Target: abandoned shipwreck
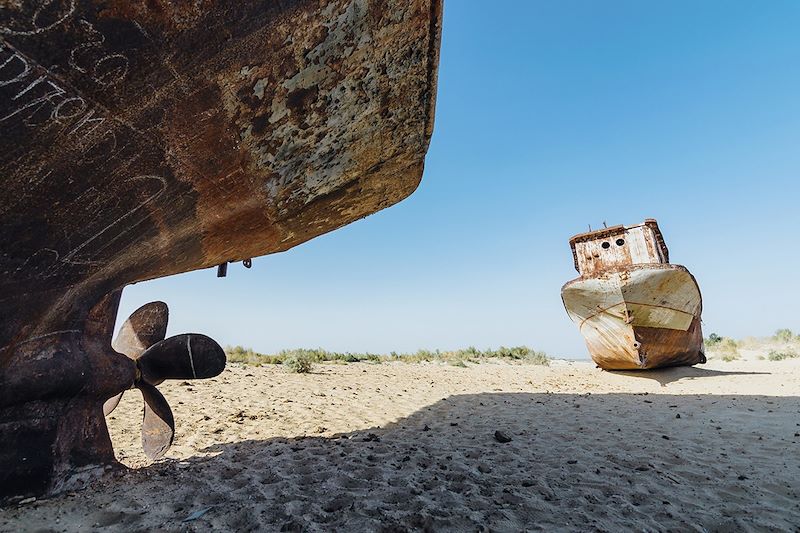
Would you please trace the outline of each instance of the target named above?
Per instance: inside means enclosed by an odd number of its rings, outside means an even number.
[[[564,305],[570,317],[579,327],[592,358],[600,368],[611,370],[640,369],[705,363],[701,322],[702,300],[697,282],[685,267],[669,263],[669,253],[658,225],[652,218],[631,227],[619,225],[576,235],[569,240],[576,268],[580,277],[564,285],[561,292]]]
[[[194,333],[165,338],[168,309],[161,301],[148,304],[131,315],[111,348],[120,292],[127,284],[283,251],[396,203],[411,194],[420,182],[434,121],[441,15],[441,0],[217,0],[210,2],[56,0],[48,2],[2,2],[0,15],[0,273],[0,497],[46,494],[80,486],[105,465],[116,465],[102,410],[112,411],[122,391],[136,387],[144,398],[143,444],[149,457],[160,457],[172,443],[174,423],[167,401],[155,387],[165,379],[206,378],[223,371],[224,353],[213,339]]]

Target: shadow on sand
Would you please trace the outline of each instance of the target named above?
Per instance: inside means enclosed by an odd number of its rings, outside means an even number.
[[[722,531],[757,529],[792,530],[800,521],[800,438],[796,436],[800,399],[792,397],[629,394],[586,395],[535,393],[501,393],[451,396],[387,426],[333,436],[285,438],[217,444],[207,450],[215,455],[183,461],[169,460],[123,474],[81,492],[0,512],[0,530],[76,530],[103,527],[113,530],[426,531],[681,530]],[[502,444],[493,437],[498,429],[514,439]],[[181,521],[200,509],[207,512],[189,523]],[[685,376],[714,376],[716,372],[695,370]]]
[[[609,373],[630,377],[649,379],[658,381],[662,387],[674,382],[684,379],[690,379],[709,378],[742,375],[769,375],[769,372],[726,371],[707,369],[699,367],[691,367],[681,366],[677,367],[664,368],[649,370],[634,370],[630,371],[608,370]]]

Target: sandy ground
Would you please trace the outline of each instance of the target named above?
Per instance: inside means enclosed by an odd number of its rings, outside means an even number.
[[[713,362],[705,366],[643,373],[608,373],[585,363],[554,362],[549,368],[489,363],[462,368],[435,364],[382,364],[318,365],[312,375],[289,374],[281,367],[230,366],[219,378],[191,383],[166,383],[160,387],[171,403],[178,423],[175,444],[164,460],[148,466],[139,446],[141,400],[136,391],[129,392],[108,421],[119,459],[134,469],[102,479],[86,490],[0,510],[0,529],[7,531],[163,530],[402,531],[406,530],[463,531],[581,530],[698,531],[796,530],[800,524],[800,360],[786,361]],[[498,429],[514,439],[502,444],[493,437]],[[205,510],[198,519],[184,519]]]

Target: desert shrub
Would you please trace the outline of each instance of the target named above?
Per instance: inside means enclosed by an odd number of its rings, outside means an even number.
[[[792,342],[796,337],[790,329],[779,329],[774,333],[773,339],[779,342]]]
[[[346,363],[356,363],[361,360],[357,354],[353,354],[348,352],[343,354],[336,354],[337,357],[332,358],[335,360],[340,360]]]
[[[454,366],[465,367],[467,362],[474,363],[478,363],[481,356],[481,352],[473,346],[471,346],[465,349],[459,349],[452,351],[442,353],[441,356],[445,361]]]
[[[715,333],[711,333],[708,337],[704,338],[704,344],[707,350],[723,357],[723,359],[730,360],[737,359],[739,355],[739,349],[741,344],[733,339],[721,336]]]
[[[466,358],[476,358],[480,357],[481,353],[478,349],[473,346],[469,346],[468,348],[459,350],[457,351]]]
[[[294,350],[291,355],[287,355],[283,362],[284,366],[291,372],[298,373],[308,373],[312,370],[315,359],[315,354],[310,350]]]
[[[549,365],[550,359],[545,352],[534,350],[526,346],[508,347],[501,347],[496,350],[488,349],[483,351],[471,346],[467,348],[450,351],[431,350],[421,349],[411,354],[392,352],[388,355],[381,355],[370,353],[330,352],[321,348],[313,349],[296,349],[282,350],[276,354],[263,354],[241,346],[225,347],[229,362],[254,365],[275,364],[284,364],[294,372],[308,372],[311,364],[329,361],[343,364],[365,362],[377,363],[385,361],[401,361],[410,363],[431,362],[440,362],[462,367],[468,362],[477,363],[488,359],[499,358],[539,365]]]
[[[520,359],[527,353],[525,347],[520,347],[508,348],[504,346],[500,346],[497,350],[487,350],[486,355],[488,357],[506,358],[515,359]]]
[[[398,359],[406,362],[430,362],[434,360],[437,356],[439,351],[433,352],[429,350],[423,349],[419,349],[416,353],[407,355],[402,354],[398,355]]]
[[[382,361],[382,357],[379,355],[370,353],[366,353],[363,358],[360,358],[359,361],[364,361],[378,363]]]
[[[729,338],[724,338],[716,344],[715,351],[721,355],[722,360],[728,362],[740,359],[740,355],[738,347],[738,343],[734,340]]]
[[[228,362],[249,364],[252,365],[257,365],[264,364],[266,356],[257,352],[250,348],[245,348],[238,345],[236,346],[227,346],[224,350],[226,354]]]
[[[283,359],[284,365],[288,361],[293,361],[298,360],[307,361],[311,363],[318,362],[325,360],[326,351],[319,349],[304,349],[300,348],[296,349],[281,350],[277,355]]]
[[[550,359],[545,352],[537,351],[526,346],[508,347],[501,347],[495,350],[489,349],[483,351],[471,346],[467,348],[450,351],[430,350],[420,350],[412,354],[400,354],[393,352],[389,355],[389,360],[395,360],[413,363],[438,361],[447,363],[456,366],[466,366],[466,362],[478,363],[483,360],[499,358],[523,362],[528,364],[549,365]]]
[[[494,358],[505,358],[524,361],[529,364],[549,365],[549,358],[545,352],[537,351],[526,346],[508,347],[501,347],[496,350],[488,350],[480,355],[483,357]]]
[[[800,357],[800,354],[793,351],[784,351],[778,352],[780,351],[771,350],[768,355],[768,360],[773,361],[779,361],[787,359],[791,359]]]
[[[525,362],[527,363],[536,365],[549,366],[550,362],[550,358],[545,352],[541,351],[531,351],[527,357],[526,355]]]
[[[706,346],[710,348],[715,346],[720,343],[723,339],[723,337],[715,333],[711,333],[704,341]]]

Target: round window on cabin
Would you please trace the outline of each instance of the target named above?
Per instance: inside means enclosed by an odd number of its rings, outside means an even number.
[[[625,244],[625,240],[623,239],[618,239],[617,238],[616,243],[619,246],[623,246]]]
[[[601,248],[607,249],[611,246],[609,242],[603,242],[601,246],[603,247]]]

